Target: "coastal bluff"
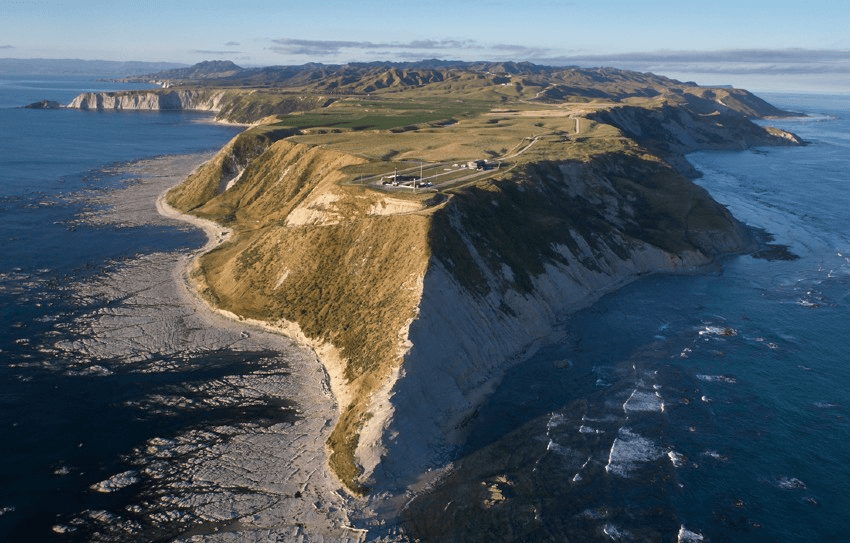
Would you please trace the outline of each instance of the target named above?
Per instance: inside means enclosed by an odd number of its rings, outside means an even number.
[[[216,113],[220,111],[221,103],[224,93],[186,89],[184,90],[142,92],[144,91],[122,92],[91,92],[83,93],[74,98],[67,106],[74,109],[89,110],[145,110],[152,111],[187,110],[212,112]]]
[[[648,273],[695,273],[725,255],[755,250],[758,243],[752,232],[688,178],[696,174],[684,154],[701,149],[741,149],[758,145],[800,145],[795,135],[753,123],[751,119],[785,114],[742,90],[709,89],[645,74],[608,70],[544,69],[530,65],[500,64],[410,68],[367,66],[357,76],[330,72],[280,96],[300,103],[301,110],[250,119],[255,123],[166,195],[169,205],[229,228],[232,234],[194,262],[186,277],[209,305],[244,321],[276,329],[314,348],[328,371],[339,414],[328,442],[330,467],[352,494],[402,492],[429,471],[445,467],[466,437],[468,423],[508,369],[548,338],[565,315]],[[212,89],[221,82],[205,81],[205,87],[131,93],[110,101],[95,97],[75,100],[76,107],[156,107],[152,95],[170,96],[185,109],[221,110],[230,89]],[[257,116],[269,110],[265,95],[254,110]],[[240,112],[252,110],[243,89]]]
[[[313,110],[328,100],[322,96],[273,96],[272,101],[264,100],[263,94],[252,90],[234,89],[190,88],[174,89],[165,88],[146,91],[90,92],[80,94],[67,104],[68,108],[90,111],[189,111],[213,114],[217,121],[239,124],[249,124],[260,118],[271,115]]]

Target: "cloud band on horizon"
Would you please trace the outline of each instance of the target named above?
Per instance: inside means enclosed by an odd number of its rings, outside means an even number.
[[[324,40],[308,40],[289,38],[271,39],[273,45],[268,49],[279,54],[296,56],[329,57],[339,55],[344,52],[355,53],[370,53],[402,59],[421,59],[426,56],[436,56],[443,55],[476,57],[476,60],[486,57],[499,57],[507,55],[512,58],[538,58],[552,53],[550,49],[512,44],[481,44],[474,40],[457,40],[453,39],[435,40],[414,40],[407,42],[387,42]],[[473,55],[460,55],[460,53],[473,53]]]
[[[239,55],[243,53],[240,51],[222,50],[193,50],[192,53],[207,55]]]
[[[272,39],[273,45],[269,49],[274,52],[281,54],[315,56],[328,56],[340,54],[344,50],[384,50],[388,51],[431,50],[442,51],[451,50],[482,49],[473,40],[416,40],[405,43],[397,42],[345,41],[335,40],[308,40],[288,38]]]
[[[661,51],[598,55],[569,55],[536,59],[541,62],[560,65],[569,64],[586,65],[616,65],[620,67],[645,70],[650,69],[676,70],[709,73],[768,74],[803,74],[850,73],[850,51],[830,50],[785,49],[781,50],[761,49],[729,49],[713,51],[679,51],[665,50]]]
[[[850,51],[823,49],[732,49],[709,51],[669,50],[607,54],[581,54],[577,51],[560,54],[551,48],[509,44],[484,44],[474,40],[414,40],[407,42],[388,42],[325,40],[309,40],[290,38],[272,39],[269,50],[282,55],[303,56],[318,58],[338,57],[343,54],[361,57],[357,60],[420,60],[424,58],[441,58],[462,60],[527,61],[545,65],[614,66],[642,71],[662,70],[688,71],[699,73],[773,74],[850,74]]]

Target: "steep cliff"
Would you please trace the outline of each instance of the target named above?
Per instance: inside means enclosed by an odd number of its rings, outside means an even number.
[[[594,302],[601,295],[647,273],[692,271],[711,262],[716,256],[755,247],[751,234],[703,191],[665,165],[640,157],[616,154],[596,157],[592,162],[553,162],[531,165],[505,179],[456,192],[448,203],[429,215],[428,244],[432,253],[425,273],[417,316],[408,330],[409,349],[404,355],[395,382],[389,382],[373,397],[355,456],[368,484],[395,490],[411,483],[427,467],[439,467],[451,458],[447,453],[465,438],[465,425],[514,360],[537,341],[547,337],[563,314]]]
[[[386,209],[419,210],[423,204],[371,194],[362,187],[340,186],[342,168],[366,162],[353,156],[281,140],[274,143],[248,164],[235,183],[221,184],[222,175],[235,150],[249,148],[239,144],[244,135],[231,142],[217,157],[168,194],[169,202],[179,209],[235,226],[234,238],[201,258],[192,273],[201,292],[212,304],[245,317],[269,322],[314,347],[327,367],[342,415],[331,441],[331,466],[352,490],[359,488],[358,471],[352,456],[359,430],[367,415],[371,394],[387,380],[398,365],[406,343],[406,328],[416,312],[429,255],[427,217],[414,213],[395,215],[381,212]]]
[[[225,95],[224,91],[195,90],[187,89],[185,90],[161,91],[103,92],[90,92],[81,94],[72,100],[67,107],[86,110],[189,110],[219,112],[221,106],[221,102]]]
[[[320,108],[327,103],[327,98],[320,96],[306,96],[277,91],[270,91],[239,89],[220,89],[195,87],[179,89],[165,89],[145,91],[97,92],[83,93],[73,99],[66,107],[84,110],[134,110],[167,111],[183,110],[215,113],[217,120],[236,123],[249,124],[271,115],[283,115],[301,111],[309,111]]]
[[[749,116],[758,117],[783,114],[779,110],[748,93],[734,89],[715,89],[687,95],[668,95],[662,103],[655,107],[622,106],[600,110],[588,116],[594,120],[617,127],[626,136],[657,152],[684,173],[694,175],[693,167],[683,158],[685,154],[696,150],[719,149],[744,149],[759,145],[802,144],[800,140],[793,134],[777,130],[765,129],[751,122]]]
[[[751,234],[705,192],[664,161],[611,126],[598,125],[580,138],[551,137],[522,145],[524,160],[442,193],[383,192],[354,183],[352,171],[369,166],[369,158],[301,142],[269,127],[256,127],[240,135],[167,197],[176,208],[232,226],[232,238],[198,260],[191,274],[200,292],[211,304],[246,318],[265,322],[313,346],[329,370],[340,414],[329,442],[331,466],[350,490],[397,489],[410,483],[427,468],[441,465],[464,437],[465,423],[512,363],[536,341],[547,336],[565,313],[588,304],[604,293],[647,273],[693,271],[721,255],[755,248]],[[643,117],[628,110],[608,113],[622,124],[645,130]],[[678,123],[676,114],[661,112],[660,123]],[[762,130],[762,141],[770,143],[772,136]],[[731,135],[729,144],[736,147],[738,135]],[[378,132],[361,138],[385,137]]]
[[[198,290],[214,307],[272,326],[314,347],[328,370],[340,413],[328,442],[331,467],[350,491],[395,490],[410,484],[428,468],[444,465],[465,435],[466,423],[514,361],[551,333],[559,317],[646,273],[695,271],[721,255],[755,248],[753,235],[687,177],[696,174],[683,155],[694,150],[800,143],[792,134],[755,125],[749,117],[785,114],[744,90],[704,88],[656,76],[615,70],[548,68],[525,64],[438,63],[418,66],[350,65],[340,67],[310,66],[239,72],[249,81],[275,76],[298,88],[160,91],[137,102],[152,105],[166,95],[181,106],[218,108],[219,117],[255,121],[269,112],[276,114],[242,133],[167,196],[173,207],[232,227],[232,237],[198,259],[190,275]],[[138,104],[133,97],[91,98],[91,104]]]
[[[606,68],[546,67],[529,63],[432,61],[409,63],[355,63],[343,65],[306,64],[302,66],[279,66],[244,69],[225,61],[201,63],[191,67],[124,79],[158,84],[165,88],[158,90],[83,94],[68,105],[84,109],[184,109],[216,112],[219,120],[249,124],[271,115],[287,116],[293,113],[319,111],[341,101],[369,99],[374,96],[410,98],[421,107],[406,109],[407,113],[418,113],[426,120],[434,110],[425,103],[436,98],[444,102],[437,109],[444,109],[447,103],[465,103],[458,111],[469,114],[485,103],[490,107],[517,103],[544,105],[615,103],[636,108],[663,104],[704,116],[720,114],[728,119],[754,117],[779,117],[787,114],[742,89],[705,88],[660,76]],[[318,123],[334,127],[337,123],[327,119]],[[361,114],[370,110],[361,103]],[[349,111],[349,120],[360,116]]]

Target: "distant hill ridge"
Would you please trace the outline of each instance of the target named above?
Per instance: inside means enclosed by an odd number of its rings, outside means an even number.
[[[216,61],[205,61],[189,67],[181,67],[158,72],[158,73],[145,75],[137,77],[131,77],[123,78],[127,81],[131,81],[146,80],[151,82],[158,81],[171,81],[175,80],[184,81],[204,80],[206,79],[227,77],[238,74],[245,70],[231,61],[214,60]]]
[[[166,62],[117,61],[97,60],[65,59],[32,59],[0,58],[0,74],[55,75],[90,75],[100,77],[113,77],[132,76],[138,74],[149,74],[155,71],[168,70],[185,67],[185,64]]]
[[[308,63],[296,66],[274,66],[243,68],[230,61],[205,61],[190,67],[184,67],[142,75],[134,75],[121,79],[128,82],[143,82],[166,83],[170,86],[177,85],[203,84],[219,86],[261,86],[284,87],[314,85],[316,90],[327,88],[354,91],[360,90],[355,83],[391,73],[397,85],[418,86],[436,81],[461,78],[463,74],[493,74],[511,77],[520,76],[556,78],[567,73],[594,71],[599,73],[593,79],[600,81],[610,78],[616,74],[616,79],[625,80],[638,73],[605,68],[593,69],[582,69],[574,66],[568,67],[541,66],[528,62],[474,62],[428,59],[414,62],[398,62],[382,61],[335,64]],[[663,85],[671,80],[661,76],[654,76],[656,85]]]
[[[415,482],[421,474],[453,460],[449,452],[461,445],[480,405],[512,366],[541,338],[548,337],[562,316],[647,273],[694,272],[725,254],[757,250],[755,235],[683,174],[699,175],[684,157],[690,151],[801,143],[793,134],[756,125],[750,118],[784,114],[745,90],[701,87],[655,75],[607,68],[544,67],[528,63],[429,61],[417,63],[370,63],[265,67],[234,71],[227,63],[194,67],[204,78],[159,80],[173,89],[85,97],[76,108],[205,108],[223,119],[253,124],[165,197],[175,209],[227,226],[233,236],[196,260],[186,275],[195,289],[212,307],[282,332],[313,348],[324,364],[339,412],[327,441],[329,467],[353,494],[394,492]],[[426,182],[398,187],[399,176]]]
[[[517,98],[545,103],[557,103],[600,99],[620,101],[630,98],[652,98],[673,93],[685,97],[699,86],[692,82],[682,82],[659,75],[605,67],[593,68],[541,66],[528,62],[471,62],[430,59],[416,62],[374,62],[331,65],[312,63],[296,66],[273,66],[253,68],[243,68],[229,61],[207,61],[190,67],[174,69],[141,76],[126,77],[120,81],[154,83],[166,87],[197,87],[228,89],[263,89],[271,91],[289,91],[314,95],[365,95],[375,93],[393,93],[419,89],[456,97],[462,94],[472,97],[478,90],[499,85],[512,88]],[[745,91],[734,93],[734,103],[727,101],[727,106],[752,117],[779,117],[787,114]],[[253,121],[240,118],[235,120],[240,122]]]
[[[209,305],[243,321],[278,330],[313,348],[326,370],[339,413],[327,438],[329,467],[353,494],[393,492],[411,485],[424,473],[453,460],[450,453],[463,443],[477,410],[512,365],[552,331],[563,316],[648,273],[694,272],[726,254],[757,250],[757,237],[685,175],[698,175],[684,156],[692,151],[801,144],[794,134],[752,123],[752,118],[788,115],[744,90],[704,87],[651,74],[607,68],[548,67],[526,63],[427,61],[412,63],[383,62],[244,68],[222,60],[134,78],[170,88],[82,94],[67,107],[96,110],[193,110],[214,113],[219,120],[251,124],[165,197],[174,209],[227,226],[231,236],[193,262],[185,277]],[[426,183],[398,186],[398,175]]]

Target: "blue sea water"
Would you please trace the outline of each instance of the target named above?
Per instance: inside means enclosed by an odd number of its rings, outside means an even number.
[[[117,262],[155,251],[188,250],[203,244],[204,236],[197,230],[153,226],[139,227],[95,226],[78,221],[88,195],[119,188],[129,179],[122,166],[146,157],[216,151],[239,129],[213,124],[208,116],[184,112],[87,112],[68,109],[45,110],[23,109],[19,107],[43,99],[67,103],[80,92],[94,90],[120,90],[129,86],[82,77],[0,77],[0,324],[0,541],[87,541],[84,530],[62,536],[51,530],[57,521],[88,509],[120,507],[113,497],[96,496],[88,488],[121,464],[121,457],[146,438],[169,427],[170,421],[151,419],[124,405],[173,383],[242,371],[247,354],[238,364],[225,353],[208,353],[208,369],[184,374],[150,375],[117,371],[106,377],[69,377],[40,345],[55,341],[63,323],[55,319],[73,320],[97,302],[76,300],[67,288],[79,280],[105,273]]]
[[[495,451],[489,480],[498,474],[513,482],[514,520],[541,525],[526,540],[670,541],[681,540],[792,542],[847,539],[846,512],[849,508],[850,454],[848,325],[850,314],[850,96],[765,94],[774,105],[808,114],[806,118],[773,122],[811,142],[804,147],[693,154],[690,159],[704,175],[698,182],[744,222],[767,231],[800,258],[768,261],[747,256],[731,258],[702,275],[655,276],[633,283],[565,321],[558,341],[511,371],[491,400],[480,410],[466,452]],[[36,346],[58,327],[48,316],[73,319],[82,309],[67,299],[66,284],[107,272],[114,262],[148,252],[196,248],[203,240],[198,232],[159,227],[108,227],[79,224],[79,192],[111,190],[126,180],[117,165],[151,156],[216,149],[236,130],[211,124],[202,116],[186,113],[98,113],[69,110],[24,110],[16,107],[45,98],[66,103],[83,90],[110,90],[122,86],[83,78],[0,78],[0,404],[0,541],[85,541],[87,532],[58,534],[50,528],[86,510],[122,511],[130,497],[94,494],[89,487],[122,469],[122,456],[149,437],[188,422],[138,412],[137,400],[176,383],[240,373],[251,354],[207,353],[205,369],[161,374],[124,373],[88,378],[58,372]],[[438,503],[440,514],[485,526],[489,519],[464,517],[462,503]],[[177,533],[164,531],[157,536],[165,541]]]
[[[699,152],[688,157],[703,175],[697,181],[742,221],[771,234],[799,258],[767,260],[746,256],[731,257],[702,275],[656,276],[641,279],[569,318],[560,331],[564,338],[511,370],[496,393],[480,411],[459,467],[417,510],[421,518],[438,519],[464,533],[464,526],[493,526],[505,521],[524,527],[526,541],[726,541],[791,542],[847,540],[850,503],[850,350],[850,95],[765,94],[770,103],[809,117],[767,123],[795,132],[809,143],[803,147],[759,148],[741,152]],[[450,500],[454,490],[474,482],[485,488],[495,480],[510,493],[511,514],[493,506],[479,523],[469,522],[468,504]]]

